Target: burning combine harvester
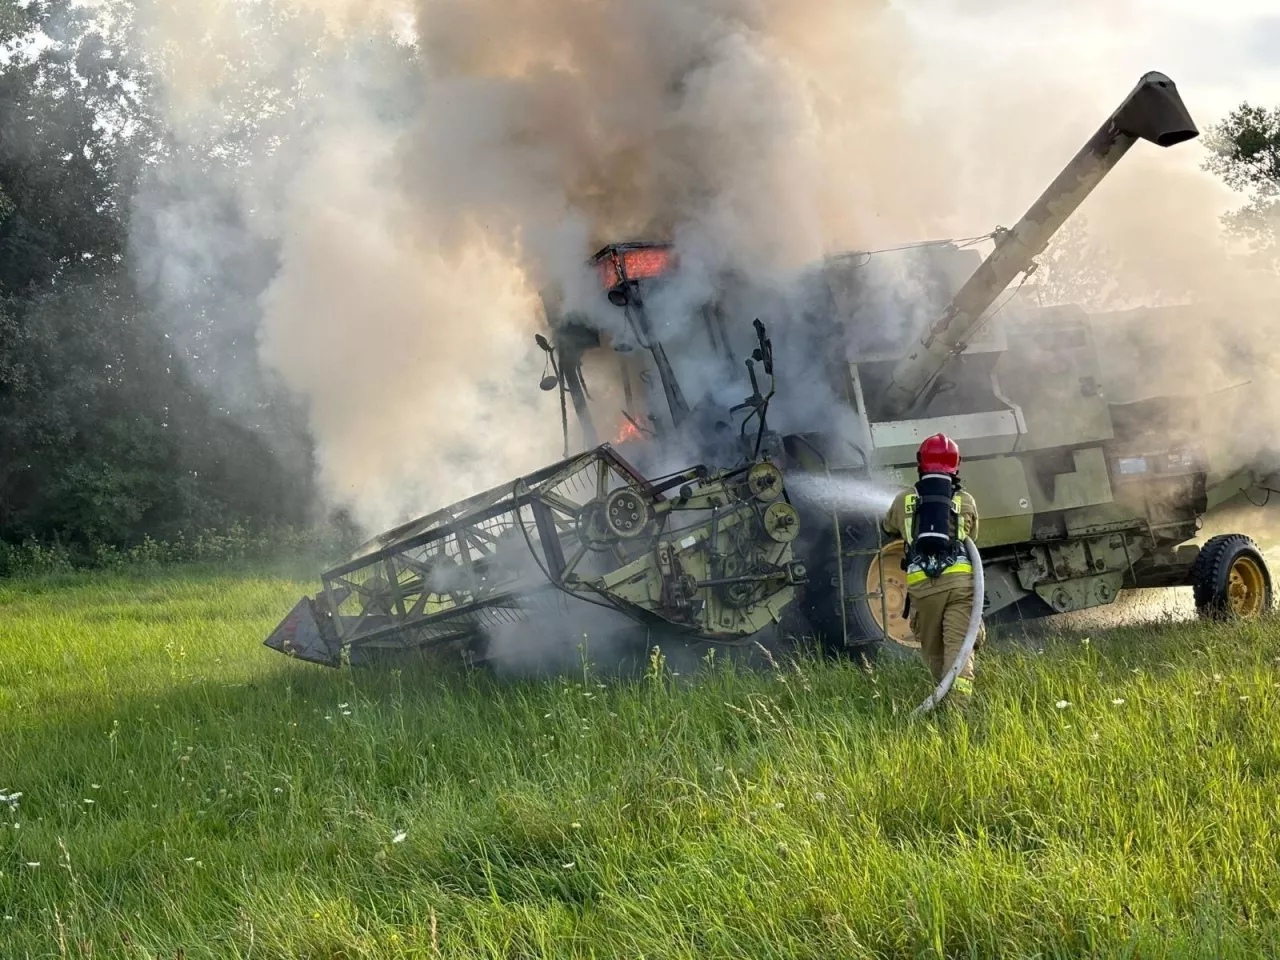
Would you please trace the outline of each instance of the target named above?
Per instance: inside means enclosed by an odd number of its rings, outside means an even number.
[[[550,371],[541,386],[557,393],[566,444],[563,461],[384,533],[324,576],[320,593],[302,599],[265,642],[272,649],[323,665],[358,664],[391,652],[449,646],[483,661],[492,635],[530,617],[555,617],[568,606],[594,604],[646,629],[719,645],[747,643],[772,631],[814,633],[835,650],[889,643],[914,646],[903,612],[902,543],[883,543],[875,517],[842,501],[796,494],[849,482],[893,487],[914,481],[914,452],[921,438],[943,431],[962,444],[965,484],[980,505],[986,615],[1029,618],[1109,604],[1125,589],[1191,585],[1202,614],[1256,617],[1271,605],[1270,572],[1253,542],[1238,534],[1193,544],[1202,516],[1221,500],[1259,480],[1252,472],[1217,478],[1190,437],[1203,435],[1204,403],[1196,398],[1165,396],[1124,404],[1109,403],[1088,316],[1076,308],[1037,309],[1015,293],[991,310],[1013,279],[1030,273],[1052,235],[1139,139],[1167,148],[1199,135],[1171,80],[1148,73],[1012,229],[996,231],[990,256],[947,244],[919,247],[907,269],[915,287],[934,282],[941,310],[915,323],[919,302],[884,303],[884,284],[867,284],[866,255],[837,256],[817,266],[771,322],[785,346],[777,368],[766,326],[725,320],[771,301],[748,277],[722,283],[722,294],[671,321],[682,265],[666,243],[607,246],[589,262],[601,281],[601,301],[589,314],[563,310],[554,292],[545,293],[550,337],[537,337]],[[581,436],[581,452],[570,454],[571,434]]]

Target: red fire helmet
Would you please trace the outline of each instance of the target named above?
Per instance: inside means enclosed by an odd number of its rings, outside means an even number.
[[[917,466],[921,474],[932,473],[954,475],[958,473],[961,457],[958,445],[945,434],[939,433],[924,440],[917,451]]]

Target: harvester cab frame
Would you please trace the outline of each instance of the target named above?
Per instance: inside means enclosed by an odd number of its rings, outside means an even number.
[[[561,310],[561,292],[548,288],[540,291],[548,326],[561,350],[563,374],[560,386],[572,399],[575,412],[586,448],[612,436],[622,441],[635,438],[627,428],[656,437],[680,427],[689,414],[689,408],[661,341],[655,335],[645,304],[648,285],[670,274],[675,267],[674,247],[668,243],[629,243],[609,245],[597,252],[586,264],[609,302],[621,317],[608,334],[590,317]],[[592,409],[590,388],[583,374],[583,359],[590,353],[607,350],[616,355],[616,377],[625,397],[613,424],[596,423],[603,411]],[[665,413],[649,400],[648,389],[655,386],[655,378],[664,398]],[[652,359],[652,370],[641,358],[646,354]]]
[[[664,397],[660,409],[640,414],[649,425],[643,430],[655,438],[680,429],[692,414],[686,393],[667,355],[667,347],[651,322],[646,302],[650,290],[676,274],[680,267],[673,245],[667,242],[632,242],[605,246],[587,262],[593,274],[599,278],[606,300],[621,313],[626,334],[607,337],[590,318],[560,312],[560,295],[549,290],[541,291],[547,323],[575,360],[572,365],[580,369],[582,358],[591,351],[611,349],[619,355],[618,377],[631,408],[623,409],[623,418],[637,428],[637,380],[649,387],[656,376]],[[772,343],[758,317],[752,323],[757,343],[745,363],[752,394],[729,410],[730,415],[748,409],[760,418],[775,387]],[[711,349],[727,367],[737,366],[722,312],[714,304],[707,304],[694,323],[701,321]],[[563,385],[574,400],[583,428],[594,433],[597,429],[590,407],[590,391],[580,377],[570,374]],[[760,394],[756,363],[771,380],[768,395]],[[631,362],[637,347],[653,361],[653,369]]]

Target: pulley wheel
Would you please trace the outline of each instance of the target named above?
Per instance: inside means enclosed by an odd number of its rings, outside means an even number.
[[[766,535],[771,539],[780,543],[788,543],[792,541],[798,536],[800,524],[799,514],[794,507],[787,503],[781,501],[771,504],[764,514],[763,523]]]
[[[753,496],[764,502],[770,502],[776,500],[781,494],[783,490],[783,477],[780,470],[773,464],[768,462],[761,462],[750,468],[747,478],[749,488]]]

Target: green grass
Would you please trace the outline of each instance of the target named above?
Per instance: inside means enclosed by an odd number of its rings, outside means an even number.
[[[693,685],[661,675],[620,685],[587,675],[547,682],[336,672],[287,661],[259,644],[308,583],[190,572],[143,576],[83,576],[0,585],[0,790],[23,792],[16,810],[0,804],[0,957],[259,958],[471,957],[1264,956],[1280,948],[1280,628],[1151,627],[982,652],[977,707],[967,720],[945,715],[912,724],[904,715],[929,689],[918,663],[886,664],[871,675],[851,664],[789,666],[757,676],[718,665]]]

